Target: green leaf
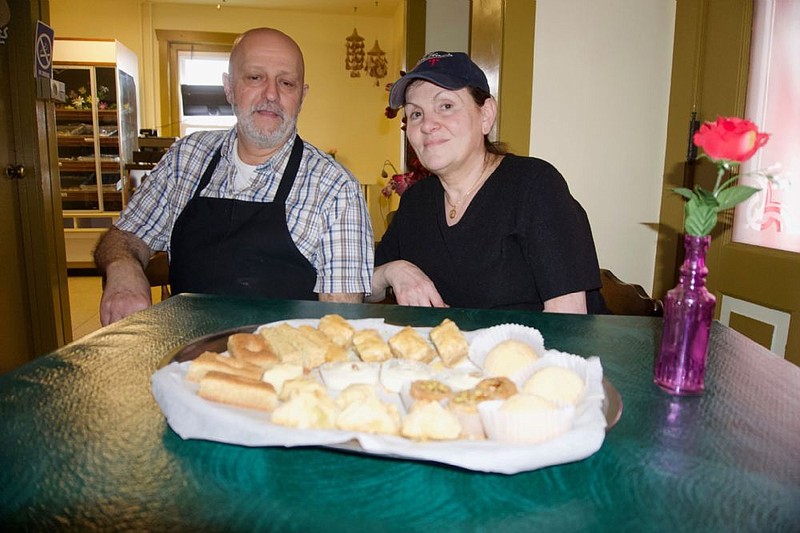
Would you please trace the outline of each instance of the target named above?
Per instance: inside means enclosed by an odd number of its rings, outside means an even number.
[[[694,190],[699,200],[705,205],[714,207],[718,206],[718,201],[714,194],[698,186],[696,186]]]
[[[688,200],[690,200],[694,197],[694,193],[691,189],[685,188],[673,188],[672,191],[682,196]]]
[[[701,236],[708,235],[715,226],[717,222],[717,213],[716,206],[707,204],[705,201],[694,198],[686,202],[685,211],[685,220],[684,224],[686,233],[696,236]]]
[[[761,189],[743,185],[737,185],[720,191],[717,198],[719,202],[718,212],[732,207],[746,200]]]

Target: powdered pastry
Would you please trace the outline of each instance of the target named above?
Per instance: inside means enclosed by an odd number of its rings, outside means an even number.
[[[539,357],[532,347],[520,341],[510,339],[501,342],[491,349],[487,355],[484,364],[484,371],[491,376],[499,376],[510,377],[534,363]]]

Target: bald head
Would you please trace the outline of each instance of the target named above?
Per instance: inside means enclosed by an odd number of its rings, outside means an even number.
[[[308,88],[304,81],[304,64],[302,52],[296,42],[284,33],[270,28],[257,28],[242,34],[235,42],[230,56],[228,73],[223,76],[223,83],[228,101],[232,104],[237,120],[239,155],[247,164],[259,164],[292,138],[296,128],[296,121]]]
[[[247,56],[255,49],[259,49],[267,53],[282,54],[286,56],[287,62],[295,63],[300,81],[304,82],[304,58],[301,50],[295,41],[284,33],[276,29],[263,27],[249,30],[237,37],[233,44],[230,55],[228,71],[229,75],[233,77],[235,69],[247,61]]]

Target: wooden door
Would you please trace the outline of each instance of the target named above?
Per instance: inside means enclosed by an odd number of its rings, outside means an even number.
[[[57,183],[55,145],[53,141],[52,107],[43,96],[37,99],[37,81],[34,75],[34,48],[37,20],[48,20],[49,7],[46,1],[0,0],[5,20],[0,20],[3,38],[0,47],[0,260],[2,271],[0,278],[0,375],[67,342],[70,338],[69,309],[60,202]],[[20,179],[6,177],[7,167],[24,167],[24,176]]]
[[[676,283],[676,271],[681,259],[681,237],[683,218],[683,201],[670,189],[695,182],[710,190],[715,180],[715,170],[709,162],[687,163],[690,118],[694,110],[699,121],[713,121],[719,116],[745,116],[753,11],[753,0],[678,0],[677,7],[667,151],[654,293],[659,297]],[[800,254],[780,251],[732,242],[732,212],[727,212],[712,234],[712,243],[708,256],[708,285],[717,297],[716,317],[787,359],[800,365]]]

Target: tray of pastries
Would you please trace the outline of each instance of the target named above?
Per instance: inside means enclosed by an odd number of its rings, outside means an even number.
[[[617,422],[623,409],[620,394],[603,375],[599,359],[547,349],[543,337],[537,329],[513,323],[472,331],[463,331],[449,318],[430,328],[393,325],[378,319],[349,320],[333,313],[318,319],[299,319],[241,327],[202,337],[169,353],[151,379],[153,393],[171,428],[184,439],[201,439],[248,446],[321,446],[408,460],[430,461],[477,471],[511,474],[584,459],[601,448],[606,431]]]

